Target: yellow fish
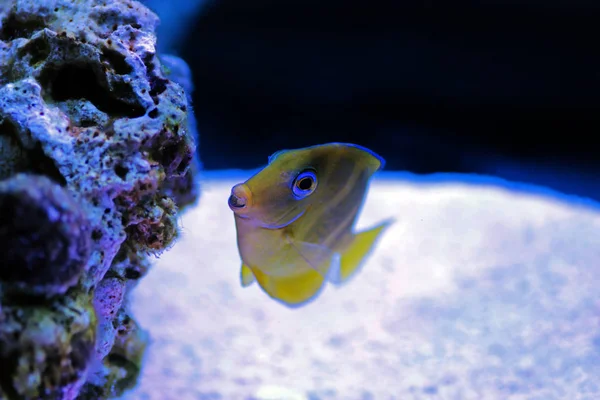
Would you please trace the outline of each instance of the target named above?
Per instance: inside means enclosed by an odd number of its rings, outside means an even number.
[[[359,233],[353,233],[353,228],[366,193],[369,181],[373,174],[384,166],[384,158],[361,146],[343,143],[330,143],[298,149],[278,151],[269,158],[268,165],[246,181],[233,187],[228,202],[230,208],[234,213],[237,235],[237,244],[242,261],[241,272],[241,284],[245,287],[256,281],[268,295],[290,307],[299,307],[317,297],[327,280],[340,285],[355,273],[381,233],[392,221],[388,220],[373,228]]]

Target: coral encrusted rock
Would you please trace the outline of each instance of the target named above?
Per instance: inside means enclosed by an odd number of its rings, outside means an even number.
[[[155,50],[158,17],[139,2],[127,0],[0,0],[0,399],[110,399],[135,385],[141,366],[148,335],[133,319],[128,307],[128,294],[151,267],[149,256],[156,255],[173,245],[178,235],[178,213],[199,197],[196,175],[201,166],[197,159],[195,123],[189,106],[190,74],[183,60],[165,55],[165,64]]]
[[[75,399],[86,380],[88,371],[93,359],[96,320],[94,311],[90,305],[90,294],[78,290],[74,290],[66,296],[55,297],[51,300],[45,299],[14,297],[4,298],[0,315],[0,399]]]

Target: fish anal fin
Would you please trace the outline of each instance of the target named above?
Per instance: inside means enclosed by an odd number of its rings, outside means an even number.
[[[373,248],[376,241],[384,230],[386,228],[394,221],[388,220],[373,228],[355,234],[350,244],[345,251],[341,254],[339,270],[336,277],[332,281],[337,284],[345,283],[351,276],[355,274]]]
[[[242,287],[246,287],[251,285],[255,280],[255,276],[253,272],[247,265],[243,264],[242,264],[240,272],[240,278]]]
[[[318,272],[311,269],[305,270],[297,274],[288,276],[274,276],[263,274],[259,269],[255,269],[254,272],[256,279],[261,288],[271,297],[276,300],[291,308],[296,308],[306,304],[318,296],[325,284],[325,278]]]

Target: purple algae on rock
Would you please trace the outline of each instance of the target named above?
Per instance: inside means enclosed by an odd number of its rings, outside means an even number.
[[[150,267],[149,255],[156,255],[173,245],[178,235],[177,218],[181,209],[195,203],[199,195],[196,175],[202,165],[197,160],[195,122],[188,103],[192,77],[184,61],[172,56],[158,56],[155,49],[158,17],[139,2],[127,0],[13,0],[0,3],[0,240],[0,399],[109,399],[134,386],[141,367],[148,334],[136,323],[127,306],[127,296]]]

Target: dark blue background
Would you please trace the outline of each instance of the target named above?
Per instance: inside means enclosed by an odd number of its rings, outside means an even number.
[[[178,54],[190,64],[195,80],[194,106],[200,133],[200,153],[205,169],[254,168],[266,163],[268,155],[278,150],[334,141],[354,142],[371,148],[387,159],[387,169],[424,173],[449,171],[489,173],[510,179],[543,184],[563,191],[600,199],[595,179],[600,168],[596,136],[600,133],[600,23],[600,3],[596,1],[383,1],[294,0],[278,1],[254,0],[222,0],[209,3],[189,30]]]

